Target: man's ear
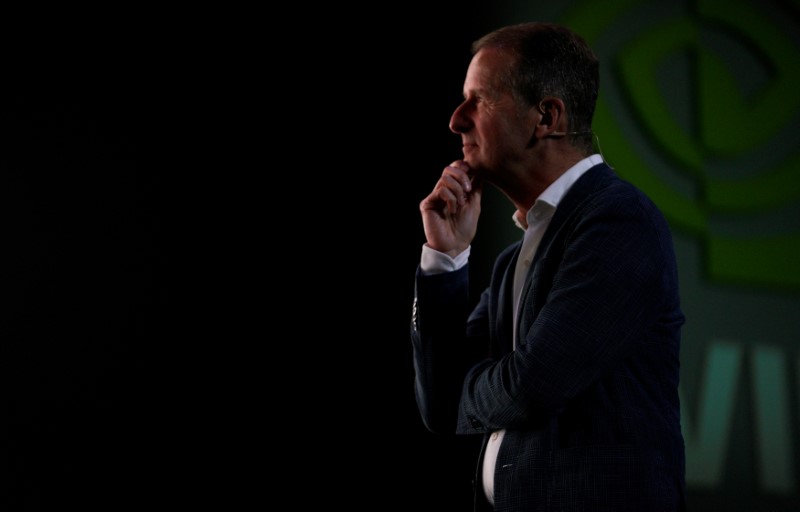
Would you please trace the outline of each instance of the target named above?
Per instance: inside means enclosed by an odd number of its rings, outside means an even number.
[[[535,128],[534,135],[540,139],[548,137],[558,137],[566,135],[567,123],[565,112],[565,104],[560,98],[554,97],[545,97],[538,103],[536,107],[541,117]]]

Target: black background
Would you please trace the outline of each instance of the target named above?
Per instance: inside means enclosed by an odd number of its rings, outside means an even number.
[[[414,404],[409,325],[414,273],[424,239],[417,207],[447,163],[460,156],[459,140],[446,126],[459,99],[471,41],[483,33],[480,12],[455,2],[436,17],[419,9],[370,15],[358,23],[337,8],[338,23],[325,18],[290,23],[288,36],[277,34],[278,18],[254,24],[245,13],[219,19],[214,13],[151,18],[110,17],[98,25],[57,22],[25,34],[9,52],[2,124],[7,238],[5,357],[8,471],[2,504],[11,511],[75,507],[85,510],[128,510],[161,507],[291,503],[288,509],[322,501],[368,511],[377,503],[415,510],[469,510],[478,439],[443,438],[425,431]],[[486,278],[487,269],[476,271],[476,287]]]

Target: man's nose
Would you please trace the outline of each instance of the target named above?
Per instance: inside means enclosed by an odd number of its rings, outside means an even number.
[[[471,122],[467,114],[468,106],[467,101],[464,101],[456,108],[451,117],[449,127],[451,131],[458,134],[463,133],[469,130],[471,126]]]

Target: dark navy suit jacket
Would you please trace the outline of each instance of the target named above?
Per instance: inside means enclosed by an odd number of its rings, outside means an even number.
[[[496,463],[494,489],[495,511],[670,511],[684,509],[684,445],[681,431],[678,393],[680,328],[685,321],[679,303],[677,271],[671,235],[666,221],[652,202],[632,185],[618,178],[605,163],[584,172],[562,199],[539,246],[522,292],[516,351],[512,349],[512,281],[520,243],[513,244],[497,257],[490,284],[470,312],[468,266],[453,272],[427,276],[417,273],[412,329],[416,398],[425,427],[434,432],[487,435],[497,429],[507,429]]]

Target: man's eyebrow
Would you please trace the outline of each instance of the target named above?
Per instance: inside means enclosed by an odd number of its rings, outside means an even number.
[[[483,88],[475,88],[467,90],[462,92],[465,99],[470,92],[471,94],[484,96],[488,96],[492,94],[492,88],[481,87]]]

